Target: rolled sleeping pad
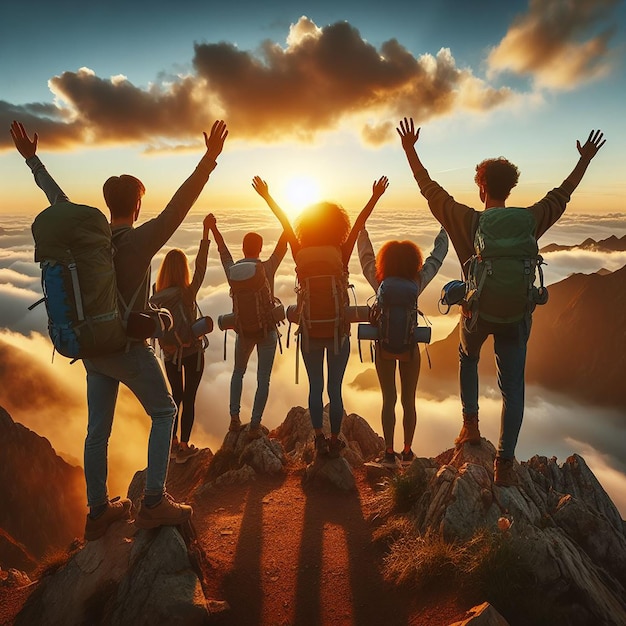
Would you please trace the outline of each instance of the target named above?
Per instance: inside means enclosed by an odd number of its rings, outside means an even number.
[[[204,316],[197,319],[192,325],[192,331],[195,337],[200,337],[207,334],[211,333],[214,327],[214,323],[211,317],[207,316]]]

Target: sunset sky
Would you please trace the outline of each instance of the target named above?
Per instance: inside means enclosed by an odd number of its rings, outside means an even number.
[[[424,205],[412,180],[394,129],[400,117],[412,115],[423,128],[419,147],[426,166],[460,201],[478,203],[473,178],[473,166],[485,157],[505,155],[519,166],[523,175],[510,203],[529,204],[562,181],[577,160],[576,139],[584,140],[591,129],[601,128],[609,140],[570,204],[570,211],[604,213],[625,210],[623,166],[626,149],[624,46],[625,4],[614,0],[475,2],[456,0],[370,3],[342,2],[219,2],[193,1],[133,3],[117,1],[97,4],[68,1],[4,3],[0,34],[0,126],[0,215],[35,214],[45,203],[10,140],[8,126],[15,118],[40,135],[39,154],[72,199],[102,207],[101,184],[109,175],[127,172],[138,176],[146,183],[145,211],[159,210],[194,166],[202,152],[201,135],[217,117],[226,119],[231,132],[221,163],[203,197],[220,210],[262,207],[249,183],[255,173],[266,178],[277,200],[289,211],[317,197],[333,199],[356,211],[366,201],[373,180],[385,173],[392,184],[381,205],[401,209]]]

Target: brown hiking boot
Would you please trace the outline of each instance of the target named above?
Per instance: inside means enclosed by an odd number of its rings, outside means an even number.
[[[104,535],[111,524],[119,520],[130,518],[131,501],[128,499],[121,499],[117,497],[108,502],[106,508],[102,514],[95,519],[88,515],[86,521],[84,537],[86,541],[96,540]]]
[[[179,444],[175,457],[175,463],[180,464],[186,463],[188,459],[196,455],[200,452],[200,449],[192,444]]]
[[[494,464],[494,484],[499,486],[506,487],[515,486],[519,485],[519,480],[515,468],[515,459],[508,459],[500,457],[496,457]]]
[[[458,436],[454,442],[455,446],[459,447],[468,441],[472,445],[479,445],[481,441],[481,437],[478,425],[478,415],[463,415],[463,426]]]
[[[246,434],[247,440],[250,441],[261,438],[264,434],[261,428],[261,424],[253,424],[251,423]]]
[[[163,526],[179,525],[191,518],[192,514],[192,507],[188,505],[176,503],[169,494],[165,493],[159,503],[155,507],[151,508],[146,507],[142,499],[138,513],[135,520],[135,524],[138,528],[147,529]]]

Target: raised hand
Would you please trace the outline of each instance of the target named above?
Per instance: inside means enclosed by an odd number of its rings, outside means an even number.
[[[216,225],[216,220],[215,216],[211,213],[207,214],[209,215],[206,215],[203,221],[203,225],[205,230],[212,230]]]
[[[226,124],[223,120],[216,120],[213,125],[209,137],[204,131],[203,133],[207,150],[207,154],[212,160],[216,160],[219,155],[222,151],[228,132]]]
[[[267,199],[269,196],[269,188],[267,183],[262,179],[258,176],[254,176],[252,181],[252,185],[255,190],[262,198]]]
[[[420,128],[415,129],[413,118],[405,118],[399,122],[399,128],[396,129],[401,139],[402,146],[405,151],[409,148],[413,148],[419,137]]]
[[[381,197],[389,186],[389,182],[387,176],[382,176],[379,180],[374,182],[372,189],[372,196],[377,199]]]
[[[34,134],[33,140],[30,139],[22,123],[14,120],[11,125],[10,129],[10,133],[14,143],[19,153],[26,159],[35,155],[36,154],[38,139],[38,133]]]
[[[590,133],[588,138],[584,145],[581,146],[579,139],[576,143],[577,149],[581,157],[589,162],[596,155],[600,148],[604,145],[606,141],[603,137],[603,133],[599,130],[592,130]]]

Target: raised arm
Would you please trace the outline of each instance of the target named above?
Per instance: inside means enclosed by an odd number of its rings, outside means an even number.
[[[34,133],[32,141],[29,137],[22,123],[17,121],[13,121],[10,128],[10,133],[17,150],[24,157],[34,176],[36,184],[44,191],[51,205],[70,200],[67,196],[47,171],[45,167],[36,155],[38,140],[38,134]]]
[[[296,254],[300,247],[291,223],[285,213],[274,200],[270,194],[268,184],[258,176],[255,176],[252,181],[252,185],[255,190],[266,202],[283,227],[283,231],[292,250],[292,254]]]
[[[589,134],[588,138],[584,145],[581,145],[579,140],[575,141],[580,158],[572,171],[562,184],[570,193],[574,191],[581,181],[586,171],[589,164],[606,141],[603,137],[603,133],[599,130],[592,130]]]
[[[228,272],[229,267],[234,264],[230,251],[226,245],[222,235],[217,226],[216,219],[214,215],[210,212],[205,219],[205,224],[213,235],[213,237],[217,245],[221,261],[225,271]]]
[[[209,234],[210,230],[209,226],[210,222],[210,218],[214,218],[211,213],[203,219],[203,234],[195,261],[194,274],[190,285],[190,289],[195,298],[203,282],[206,272],[210,243]]]
[[[400,137],[402,146],[414,176],[416,177],[425,170],[425,168],[418,156],[415,147],[419,137],[420,128],[415,129],[413,118],[405,118],[400,121],[399,125],[396,129]]]
[[[358,216],[353,225],[347,240],[343,247],[343,255],[346,260],[350,257],[360,231],[364,228],[366,222],[380,198],[385,192],[389,185],[388,177],[383,176],[372,184],[372,194],[369,200]]]

